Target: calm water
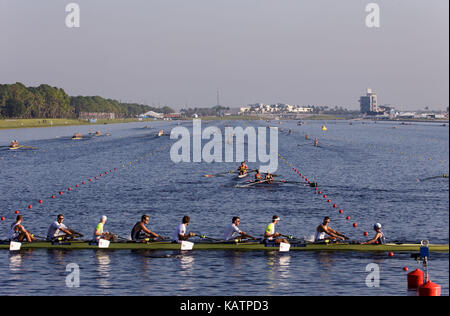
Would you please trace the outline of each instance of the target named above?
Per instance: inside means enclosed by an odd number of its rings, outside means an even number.
[[[364,239],[363,231],[371,232],[372,223],[381,222],[390,240],[413,242],[428,239],[434,243],[449,243],[449,179],[437,179],[421,182],[416,180],[448,173],[449,145],[448,128],[437,124],[396,125],[392,123],[326,122],[328,132],[321,131],[322,122],[308,122],[302,126],[296,126],[296,122],[271,122],[285,132],[279,132],[279,153],[290,163],[319,185],[332,201],[345,211],[343,216],[311,188],[293,184],[286,184],[268,188],[235,189],[236,180],[231,176],[207,178],[202,175],[236,169],[237,163],[173,163],[169,155],[170,137],[154,137],[158,129],[169,131],[176,126],[175,122],[155,122],[96,126],[92,128],[112,135],[76,141],[70,139],[74,132],[88,133],[90,126],[40,129],[0,130],[0,146],[7,145],[12,138],[39,149],[12,151],[0,148],[0,216],[7,217],[0,225],[0,238],[5,240],[16,209],[25,216],[25,227],[38,235],[44,235],[58,212],[64,213],[66,225],[91,235],[99,217],[104,214],[109,218],[106,229],[127,237],[133,224],[145,213],[150,214],[150,228],[164,235],[170,235],[184,214],[191,215],[191,230],[221,238],[224,226],[237,214],[242,218],[241,229],[254,235],[261,235],[274,213],[280,215],[279,231],[301,237],[309,237],[325,215],[332,217],[332,227],[358,240]],[[406,275],[401,269],[405,266],[415,270],[416,264],[409,254],[396,253],[392,259],[385,254],[363,253],[289,253],[194,251],[187,253],[154,251],[61,251],[39,250],[12,253],[2,250],[0,254],[0,295],[59,295],[369,295],[415,295],[406,291]],[[443,294],[449,295],[449,254],[433,254],[430,267],[432,280],[441,285]],[[366,287],[366,266],[369,262],[380,264],[381,282],[379,289]],[[66,288],[66,266],[69,262],[78,264],[81,270],[80,288]],[[296,181],[300,179],[281,158],[277,172],[281,179]],[[223,128],[225,124],[245,126],[266,126],[267,122],[203,122],[204,127],[213,125]],[[303,136],[319,137],[320,148],[316,148]],[[114,168],[119,170],[91,182],[87,180]],[[181,122],[182,126],[191,127],[191,122]],[[285,133],[289,129],[293,130],[292,136]],[[257,163],[250,163],[250,168],[257,167]],[[357,228],[352,227],[353,222],[359,223]]]

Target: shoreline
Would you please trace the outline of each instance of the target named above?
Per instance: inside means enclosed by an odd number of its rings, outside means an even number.
[[[88,121],[76,119],[4,119],[0,120],[0,130],[31,128],[46,128],[66,126],[90,126],[116,124],[126,123],[151,122],[161,122],[164,120],[144,119],[140,120],[136,118],[128,118],[130,119],[98,120],[95,124]],[[424,123],[445,124],[449,124],[449,120],[417,119],[398,119],[376,120],[368,118],[348,118],[330,115],[318,115],[301,118],[302,121],[313,121],[328,120],[362,122],[382,122],[405,123]],[[257,116],[225,116],[223,117],[201,117],[200,119],[207,121],[234,120],[259,120],[264,121],[268,119],[272,121],[277,120]],[[279,118],[278,120],[287,121],[297,121],[301,119],[287,118]],[[179,121],[186,121],[193,120],[193,118],[184,118]]]

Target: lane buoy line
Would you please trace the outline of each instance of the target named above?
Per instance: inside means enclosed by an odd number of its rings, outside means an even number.
[[[111,175],[116,172],[122,170],[126,168],[132,167],[135,162],[140,162],[147,158],[150,158],[154,153],[166,150],[168,148],[173,144],[169,143],[148,153],[141,156],[136,159],[132,159],[120,162],[120,167],[118,166],[112,168],[107,171],[102,171],[96,176],[91,177],[81,181],[74,186],[69,186],[63,191],[59,191],[45,199],[39,199],[37,202],[37,206],[41,206],[46,202],[50,202],[54,200],[58,197],[65,195],[65,192],[69,192],[80,191],[81,187],[93,183],[98,183],[100,179],[104,179],[106,176]],[[30,210],[34,207],[32,203],[28,203],[22,210]],[[4,216],[0,216],[0,220],[2,222],[8,219]],[[21,210],[19,209],[14,210],[14,214],[20,214]]]
[[[333,138],[326,135],[319,136],[322,137],[328,140],[334,141],[347,142],[359,147],[366,147],[369,149],[371,148],[378,151],[382,151],[386,153],[396,153],[414,160],[416,160],[420,162],[425,161],[431,161],[436,160],[438,159],[433,159],[433,157],[427,156],[423,154],[409,154],[402,151],[400,151],[393,149],[388,149],[375,144],[365,143],[362,144],[355,141],[344,139]],[[447,160],[440,160],[441,165],[446,165],[448,166],[449,161]],[[309,136],[312,138],[318,136]],[[326,144],[325,144],[325,146],[331,146]],[[448,144],[444,145],[448,147]]]
[[[300,177],[301,177],[304,182],[310,185],[310,184],[315,183],[314,190],[316,194],[314,195],[322,197],[321,200],[325,201],[334,209],[338,209],[338,214],[344,215],[344,210],[337,205],[339,204],[333,202],[326,193],[319,188],[319,184],[315,181],[311,181],[312,178],[308,177],[304,175],[300,168],[296,168],[291,162],[278,152],[278,157],[288,166],[289,166],[292,171]],[[359,226],[357,222],[353,222],[352,225],[353,228],[358,228]],[[351,218],[350,216],[346,216],[347,222],[350,222]],[[270,150],[270,145],[265,140],[266,146]],[[364,232],[364,236],[366,236],[366,232]]]

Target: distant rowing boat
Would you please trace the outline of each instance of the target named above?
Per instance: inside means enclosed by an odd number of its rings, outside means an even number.
[[[340,251],[363,252],[386,252],[390,251],[407,252],[419,252],[421,244],[397,244],[375,245],[366,245],[346,243],[327,244],[323,243],[292,243],[289,251]],[[279,246],[267,246],[259,242],[227,243],[219,242],[215,243],[203,242],[199,242],[194,244],[193,250],[212,250],[235,251],[277,251]],[[115,250],[180,250],[180,244],[168,242],[153,242],[147,243],[125,242],[110,243],[108,249]],[[64,249],[69,250],[96,249],[100,249],[97,245],[84,241],[80,241],[64,242],[56,244],[44,241],[43,242],[23,243],[21,247],[22,250],[31,249]],[[437,245],[429,245],[430,252],[449,252],[449,245],[441,244]],[[0,243],[0,249],[9,249],[9,242]]]

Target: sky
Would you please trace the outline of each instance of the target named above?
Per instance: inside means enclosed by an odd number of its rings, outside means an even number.
[[[216,105],[216,92],[219,88],[221,106],[239,107],[258,102],[270,104],[279,102],[298,105],[341,106],[351,109],[359,109],[359,98],[369,87],[377,92],[379,104],[389,104],[400,110],[432,109],[444,110],[449,104],[449,0],[443,0],[143,0],[27,0],[0,0],[0,84],[20,82],[28,86],[36,86],[43,83],[63,88],[69,95],[98,95],[127,102],[136,102],[159,106],[167,105],[177,109],[188,107],[208,107]],[[68,28],[65,23],[67,13],[64,7],[73,1],[80,6],[80,28]],[[366,5],[372,1],[380,6],[380,28],[366,27]]]

